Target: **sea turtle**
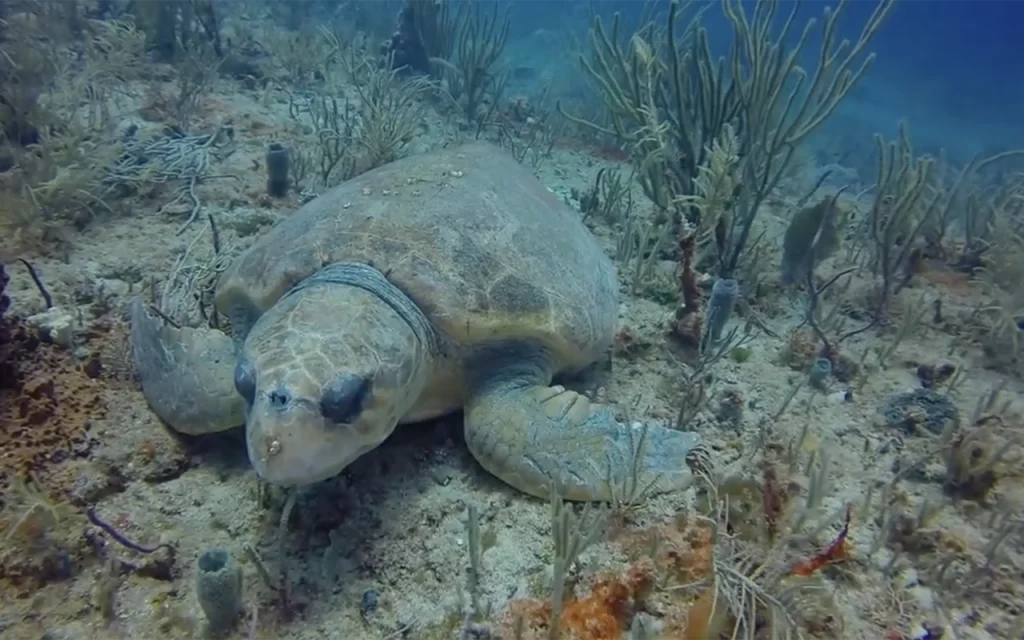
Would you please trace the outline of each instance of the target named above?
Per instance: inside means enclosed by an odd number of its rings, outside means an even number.
[[[569,500],[609,500],[619,488],[615,483],[635,480],[662,492],[687,487],[692,477],[685,458],[699,443],[698,435],[652,425],[641,439],[639,425],[618,423],[611,409],[552,383],[554,374],[582,369],[602,357],[613,341],[618,311],[618,284],[613,264],[577,216],[509,155],[490,144],[474,143],[408,157],[371,171],[327,191],[269,230],[224,271],[216,285],[215,307],[231,321],[232,337],[211,329],[178,328],[161,321],[138,299],[133,305],[131,334],[134,354],[146,398],[157,415],[177,431],[193,434],[219,431],[245,423],[248,454],[258,474],[273,484],[297,487],[330,478],[388,437],[399,423],[416,422],[463,409],[467,447],[485,469],[518,490],[547,498],[553,487]]]

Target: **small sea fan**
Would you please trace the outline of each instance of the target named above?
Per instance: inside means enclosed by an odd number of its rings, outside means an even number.
[[[19,476],[13,480],[11,486],[4,495],[4,504],[2,520],[5,532],[4,540],[9,541],[13,538],[19,538],[25,543],[36,544],[41,541],[58,526],[70,519],[76,511],[68,503],[51,500],[32,478],[28,480]]]

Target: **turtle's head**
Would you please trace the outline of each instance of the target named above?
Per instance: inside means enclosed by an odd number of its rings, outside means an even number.
[[[235,387],[248,403],[246,430],[249,457],[260,476],[272,483],[284,486],[306,485],[332,477],[387,438],[421,393],[428,378],[434,337],[428,322],[415,304],[377,271],[367,266],[346,263],[329,266],[297,285],[259,318],[248,334],[235,371]]]

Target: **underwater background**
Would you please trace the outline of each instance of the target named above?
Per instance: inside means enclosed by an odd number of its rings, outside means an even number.
[[[1017,30],[1024,10],[1015,2],[951,0],[936,1],[910,0],[897,4],[871,45],[878,58],[871,72],[825,128],[839,134],[853,129],[858,137],[879,132],[892,135],[898,120],[909,119],[917,146],[932,153],[942,149],[964,160],[975,154],[1018,147],[1024,137],[1019,113],[1024,101],[1019,60],[1022,54]],[[583,40],[591,12],[607,20],[618,11],[629,28],[636,28],[652,10],[664,12],[666,4],[627,1],[583,3],[545,2],[513,3],[513,33],[524,39],[537,30],[566,30]],[[853,40],[878,3],[851,1],[836,35]],[[729,39],[728,23],[720,11],[710,10],[704,21],[713,41],[724,47]],[[800,28],[810,17],[820,17],[823,2],[803,2],[794,15]],[[794,3],[782,3],[780,13],[785,16]],[[549,52],[534,48],[534,55],[545,57]],[[817,52],[810,45],[805,63]],[[565,56],[558,56],[561,62],[572,62]],[[543,67],[558,67],[549,60]]]
[[[1024,76],[1024,4],[990,0],[676,0],[0,0],[0,639],[189,638],[388,640],[543,640],[1024,639]]]

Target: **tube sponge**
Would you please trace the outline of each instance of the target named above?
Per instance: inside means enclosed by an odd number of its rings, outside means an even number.
[[[729,278],[720,278],[714,283],[709,301],[706,322],[705,347],[718,341],[731,314],[739,293],[739,286],[737,280]]]
[[[233,628],[242,609],[242,570],[240,565],[226,549],[213,548],[202,552],[198,559],[197,568],[196,590],[199,603],[209,623],[210,631],[216,634]]]
[[[831,361],[826,358],[818,358],[811,367],[809,375],[809,380],[811,385],[818,389],[824,389],[826,386],[826,382],[832,372],[832,368]]]
[[[267,171],[267,192],[271,197],[280,198],[287,195],[289,184],[290,152],[287,148],[278,143],[273,143],[268,146],[265,159]]]

